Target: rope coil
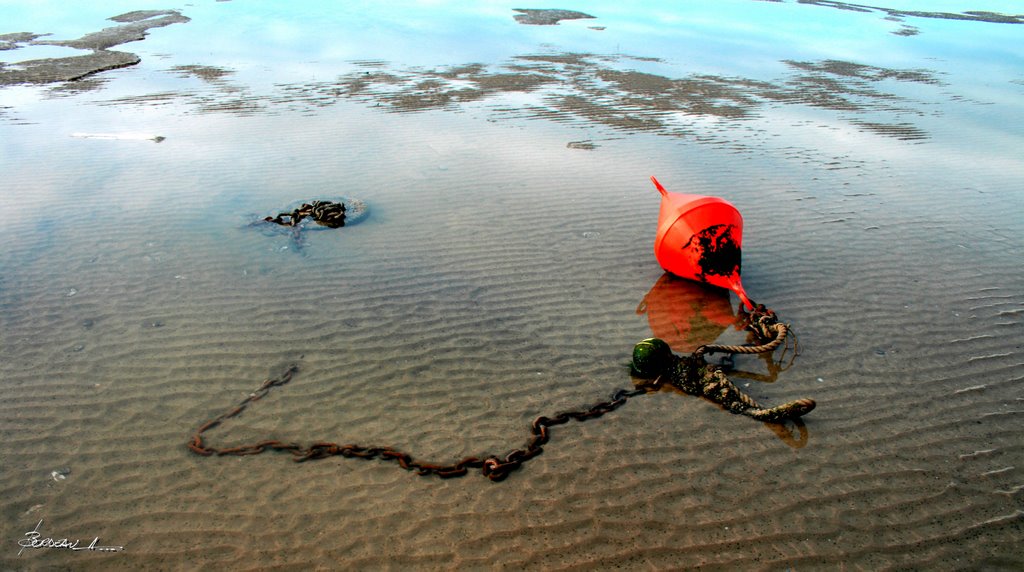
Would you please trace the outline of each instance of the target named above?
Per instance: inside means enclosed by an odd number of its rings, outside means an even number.
[[[704,355],[714,353],[743,354],[758,354],[772,352],[786,342],[789,331],[788,325],[779,321],[775,313],[759,304],[749,315],[746,328],[762,343],[751,345],[701,345],[689,357],[679,358],[672,368],[673,384],[688,393],[703,396],[721,405],[733,413],[745,415],[760,421],[775,423],[788,419],[801,417],[816,408],[816,401],[809,399],[800,399],[770,408],[764,408],[734,385],[720,368],[705,363]]]

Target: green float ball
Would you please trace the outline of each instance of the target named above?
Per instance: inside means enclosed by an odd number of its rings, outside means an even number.
[[[653,378],[660,374],[671,365],[674,356],[669,345],[663,340],[656,338],[647,338],[634,346],[632,361],[632,370],[635,375],[646,378]]]

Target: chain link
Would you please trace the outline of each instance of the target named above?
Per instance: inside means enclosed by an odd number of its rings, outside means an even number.
[[[273,440],[239,446],[222,448],[209,445],[203,440],[204,433],[239,415],[253,403],[266,396],[272,388],[288,384],[299,370],[296,365],[291,365],[280,376],[266,380],[259,388],[237,406],[200,426],[187,444],[190,450],[202,456],[242,456],[259,454],[270,450],[290,453],[296,463],[338,456],[371,460],[395,461],[401,468],[423,476],[436,476],[442,478],[460,477],[468,474],[469,469],[480,469],[483,475],[495,482],[502,481],[513,471],[543,452],[543,446],[550,441],[550,427],[565,424],[571,420],[584,421],[602,416],[622,406],[630,398],[656,390],[656,383],[633,390],[621,389],[614,392],[609,401],[595,404],[586,409],[562,412],[552,417],[538,416],[531,425],[531,436],[525,448],[514,450],[503,456],[467,457],[455,463],[442,464],[419,461],[407,453],[388,447],[367,447],[354,444],[341,445],[329,442],[315,442],[307,446]]]
[[[551,437],[551,428],[573,420],[581,422],[600,417],[617,409],[634,397],[658,391],[664,382],[691,394],[701,395],[723,405],[727,410],[768,422],[774,422],[802,415],[814,408],[813,400],[799,400],[770,409],[764,409],[734,386],[719,369],[705,363],[703,356],[707,353],[759,353],[772,351],[784,342],[788,329],[786,325],[779,322],[773,312],[760,305],[749,316],[747,328],[763,343],[752,346],[731,346],[707,345],[697,348],[691,356],[678,357],[673,367],[661,376],[634,389],[617,389],[607,400],[579,410],[563,411],[551,417],[541,415],[534,419],[530,427],[531,435],[525,447],[513,450],[503,456],[467,457],[457,462],[446,464],[421,461],[406,452],[387,447],[315,442],[307,446],[273,440],[224,448],[208,445],[203,437],[206,432],[239,415],[253,403],[268,395],[272,388],[287,385],[299,370],[298,365],[290,365],[281,375],[269,379],[238,405],[200,426],[191,437],[187,448],[200,455],[237,456],[256,455],[270,450],[290,453],[295,462],[304,462],[337,456],[370,460],[394,461],[401,468],[419,475],[452,478],[467,475],[470,469],[479,469],[484,476],[495,482],[501,481],[525,463],[542,454]]]
[[[304,218],[309,217],[319,224],[334,228],[345,226],[346,210],[345,204],[329,201],[313,201],[312,204],[304,203],[298,208],[289,213],[281,213],[274,217],[267,216],[262,220],[284,226],[296,227]]]

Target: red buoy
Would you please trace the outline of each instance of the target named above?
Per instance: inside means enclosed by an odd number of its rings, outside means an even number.
[[[729,289],[736,293],[750,311],[755,307],[746,294],[740,278],[742,231],[742,218],[738,210],[731,204],[723,199],[716,197],[668,192],[652,175],[651,180],[662,195],[657,232],[654,245],[655,255],[662,268],[676,276]]]

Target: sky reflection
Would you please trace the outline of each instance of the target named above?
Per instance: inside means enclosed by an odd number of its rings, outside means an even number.
[[[140,55],[141,64],[75,81],[43,87],[0,86],[0,126],[38,123],[60,132],[169,130],[160,126],[186,114],[309,114],[344,101],[395,111],[472,111],[488,118],[543,118],[591,129],[581,140],[624,132],[657,133],[736,150],[761,148],[772,134],[807,148],[839,148],[852,131],[904,143],[928,141],[950,151],[977,153],[976,146],[936,133],[955,128],[1006,148],[1022,144],[1024,60],[1024,25],[948,19],[966,8],[955,2],[929,2],[927,15],[899,11],[922,10],[920,3],[892,2],[883,7],[825,2],[777,2],[734,0],[713,4],[654,2],[638,8],[611,1],[559,6],[592,14],[594,19],[564,20],[554,27],[517,24],[511,3],[404,2],[400,3],[353,2],[330,6],[260,2],[203,2],[181,8],[190,21],[150,30],[147,39],[116,47]],[[0,2],[0,19],[14,32],[51,33],[42,40],[69,40],[116,24],[106,19],[124,11],[167,8],[156,1],[123,1],[80,7],[72,14],[53,3]],[[972,9],[1014,15],[1015,3],[986,2]],[[4,137],[10,158],[25,154],[20,138]],[[85,115],[60,103],[70,98],[91,108]],[[21,50],[7,50],[2,61],[18,61]],[[899,149],[884,144],[878,151],[890,155]],[[28,57],[47,46],[23,48]],[[900,35],[904,26],[914,26],[916,34]],[[117,112],[128,105],[134,114]]]

